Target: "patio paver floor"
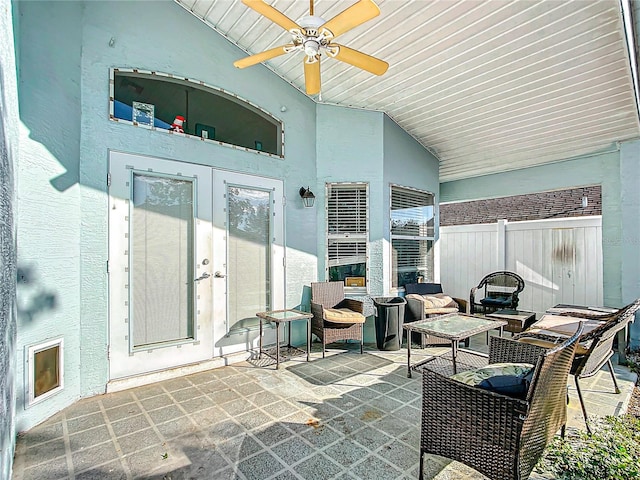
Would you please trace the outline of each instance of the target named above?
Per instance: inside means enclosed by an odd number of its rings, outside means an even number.
[[[380,352],[368,345],[360,356],[354,343],[343,349],[331,349],[323,360],[316,344],[309,364],[302,357],[285,362],[278,371],[272,367],[246,362],[127,390],[83,399],[18,437],[13,480],[94,479],[237,479],[246,480],[289,479],[414,479],[418,477],[420,412],[420,375],[406,376],[406,350]],[[613,395],[611,380],[606,370],[582,383],[590,411],[603,415],[624,413],[636,376],[623,367],[615,367],[622,395]],[[462,464],[437,457],[431,457],[425,460],[425,479],[479,480],[486,478]],[[570,378],[569,426],[584,428],[579,404]],[[472,338],[472,347],[486,348],[482,334]],[[411,351],[417,356],[433,353],[433,349]]]

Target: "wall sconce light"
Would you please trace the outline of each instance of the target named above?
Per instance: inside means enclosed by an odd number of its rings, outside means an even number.
[[[315,195],[311,192],[309,187],[305,188],[301,187],[299,191],[300,196],[301,196],[304,207],[309,208],[313,207],[315,200]]]

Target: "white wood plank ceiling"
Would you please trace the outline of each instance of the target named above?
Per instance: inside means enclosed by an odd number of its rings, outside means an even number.
[[[381,15],[339,37],[337,42],[387,61],[391,67],[381,78],[330,58],[323,57],[321,102],[383,111],[440,159],[440,181],[448,181],[553,162],[615,147],[616,142],[640,138],[638,107],[619,0],[419,0],[413,1],[379,0]],[[236,0],[176,0],[179,4],[252,55],[289,42],[290,34]],[[303,55],[299,52],[269,60],[266,66],[304,92]],[[308,13],[308,0],[267,0],[295,22]],[[351,1],[316,0],[314,13],[328,20],[355,2]]]

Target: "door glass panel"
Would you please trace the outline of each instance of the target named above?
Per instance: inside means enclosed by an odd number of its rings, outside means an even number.
[[[227,190],[228,218],[227,268],[228,313],[228,331],[254,326],[258,322],[255,316],[256,312],[271,310],[271,228],[271,200],[269,191],[254,189],[248,187],[228,186]]]
[[[132,335],[134,348],[160,343],[194,338],[193,302],[194,274],[194,184],[189,180],[134,173],[131,215],[131,269]]]

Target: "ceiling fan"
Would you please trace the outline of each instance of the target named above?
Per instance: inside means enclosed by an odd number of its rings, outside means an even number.
[[[244,4],[266,17],[289,32],[292,37],[292,42],[233,62],[237,68],[245,68],[276,57],[296,51],[301,51],[305,53],[304,62],[305,86],[307,94],[312,95],[320,92],[320,59],[324,53],[336,59],[374,74],[381,75],[387,71],[389,64],[384,61],[345,46],[333,43],[335,38],[377,16],[380,12],[379,7],[371,0],[360,0],[328,21],[319,16],[314,15],[314,1],[310,0],[309,15],[302,17],[297,23],[273,7],[262,0],[241,0]]]

